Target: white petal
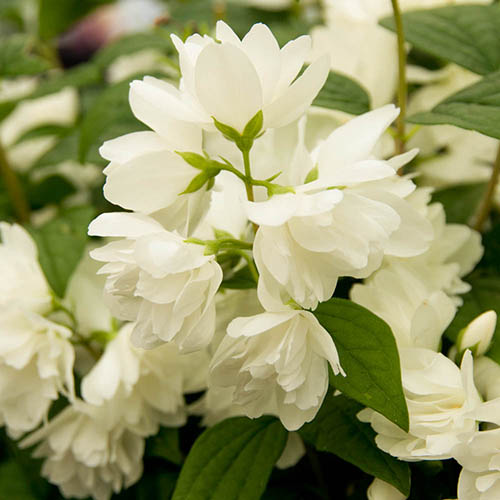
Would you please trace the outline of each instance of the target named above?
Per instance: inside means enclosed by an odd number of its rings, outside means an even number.
[[[102,157],[109,161],[119,163],[125,163],[140,156],[149,152],[159,151],[167,149],[167,142],[160,136],[153,132],[144,131],[142,132],[136,132],[124,135],[114,139],[107,141],[100,147],[99,152]]]
[[[136,238],[154,232],[163,232],[164,230],[162,226],[151,218],[141,214],[133,213],[116,212],[114,213],[106,213],[102,214],[92,221],[89,226],[88,233],[91,236],[127,237]]]
[[[272,226],[278,226],[283,224],[293,216],[297,210],[298,204],[297,196],[292,193],[288,193],[281,195],[276,195],[264,202],[246,202],[245,205],[246,212],[249,219],[259,225]]]
[[[274,313],[268,312],[249,317],[245,317],[235,318],[228,326],[227,332],[230,337],[237,338],[242,336],[247,337],[258,335],[271,329],[288,321],[298,314],[299,314],[299,311],[290,310],[282,312]]]
[[[195,77],[197,97],[209,116],[213,116],[222,123],[230,126],[241,132],[249,121],[262,107],[262,92],[260,80],[252,63],[243,51],[232,45],[211,44],[204,48],[197,60],[195,71]]]
[[[294,40],[289,41],[281,50],[281,72],[279,81],[276,88],[276,95],[280,95],[292,82],[299,72],[311,49],[311,39],[308,35],[303,35]]]

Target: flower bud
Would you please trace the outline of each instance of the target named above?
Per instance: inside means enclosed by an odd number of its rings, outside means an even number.
[[[497,315],[494,310],[490,310],[481,314],[476,318],[465,328],[460,333],[457,341],[458,351],[461,352],[468,348],[472,350],[476,356],[480,356],[486,353],[489,347],[495,330],[497,319]]]

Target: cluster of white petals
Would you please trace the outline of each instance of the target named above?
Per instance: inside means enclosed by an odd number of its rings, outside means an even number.
[[[136,322],[132,336],[133,342],[145,348],[153,348],[165,342],[173,341],[185,352],[201,349],[209,344],[215,330],[215,307],[214,298],[222,278],[222,271],[212,256],[205,256],[203,246],[186,243],[178,234],[167,231],[156,221],[140,214],[110,213],[99,216],[90,226],[89,233],[93,235],[123,237],[91,252],[92,258],[108,263],[100,269],[99,273],[107,275],[105,291],[111,311],[120,319]]]
[[[74,351],[69,339],[72,333],[69,329],[52,321],[45,316],[51,312],[52,295],[38,262],[36,245],[27,232],[20,226],[2,223],[0,227],[2,238],[0,246],[0,267],[3,279],[0,288],[0,423],[6,426],[8,433],[15,438],[37,427],[47,415],[51,403],[58,398],[60,392],[73,398],[73,375]]]
[[[409,433],[405,432],[384,417],[370,409],[362,410],[358,416],[362,421],[369,422],[377,433],[376,442],[381,449],[403,460],[409,461],[446,459],[455,456],[456,450],[477,431],[479,422],[497,422],[500,409],[500,399],[483,403],[474,383],[473,376],[473,360],[470,351],[465,352],[460,369],[452,361],[440,353],[436,353],[428,349],[414,349],[401,349],[400,354],[402,361],[402,381],[410,417]]]

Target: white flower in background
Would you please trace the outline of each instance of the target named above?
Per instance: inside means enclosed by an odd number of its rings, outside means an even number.
[[[425,349],[401,349],[400,354],[402,369],[402,382],[407,402],[410,419],[410,429],[408,434],[381,415],[370,409],[362,410],[358,415],[361,421],[369,422],[377,433],[376,442],[379,448],[402,460],[410,461],[447,459],[453,457],[456,448],[477,430],[479,421],[496,422],[500,413],[500,399],[486,403],[482,402],[473,380],[473,360],[470,351],[465,352],[460,369],[453,361],[441,354]]]
[[[51,403],[59,397],[59,393],[64,393],[69,399],[73,398],[73,374],[74,350],[69,340],[72,334],[70,330],[47,319],[34,312],[19,308],[16,304],[0,305],[0,423],[6,426],[9,435],[16,438],[38,426],[47,415]]]
[[[0,271],[2,278],[0,282],[0,305],[7,305],[15,304],[25,309],[42,314],[49,312],[52,302],[52,294],[38,262],[38,251],[35,243],[24,228],[16,224],[11,225],[5,222],[0,222],[1,239],[0,248]]]
[[[477,388],[480,393],[484,398],[487,401],[500,397],[500,365],[495,361],[486,356],[481,356],[474,361],[474,381]]]
[[[401,179],[396,173],[398,167],[411,159],[414,152],[386,161],[374,159],[371,154],[381,135],[399,113],[393,105],[389,105],[356,118],[335,130],[315,152],[318,177],[316,181],[295,187],[295,192],[275,196],[264,202],[247,204],[248,218],[259,225],[254,246],[254,256],[260,273],[259,298],[267,310],[277,310],[292,299],[303,307],[314,309],[318,303],[329,299],[335,290],[337,278],[341,276],[366,277],[379,267],[384,255],[408,257],[417,255],[427,250],[433,235],[431,224],[403,199],[416,187],[407,179]],[[303,183],[307,172],[301,173]]]
[[[117,493],[138,481],[142,474],[143,468],[142,459],[145,445],[144,437],[129,429],[124,425],[115,423],[111,417],[112,413],[107,406],[94,406],[77,400],[73,405],[66,408],[46,425],[23,440],[20,445],[25,448],[40,442],[34,452],[35,457],[44,458],[41,473],[49,482],[58,486],[65,497],[85,498],[90,496],[96,500],[109,500],[113,493]]]
[[[174,341],[184,353],[207,347],[213,335],[215,326],[215,307],[214,298],[222,279],[222,270],[213,257],[204,255],[204,246],[185,243],[179,235],[167,231],[157,222],[143,215],[126,213],[108,213],[97,217],[89,227],[89,234],[121,238],[91,252],[92,259],[108,263],[100,269],[99,273],[108,275],[104,292],[111,310],[117,318],[136,322],[132,336],[134,344],[146,348],[155,347],[165,342]]]
[[[367,491],[367,496],[368,500],[404,500],[408,498],[393,486],[377,478],[376,477],[369,487]]]
[[[486,353],[489,347],[495,331],[497,320],[497,315],[495,311],[491,310],[481,314],[468,324],[460,333],[457,340],[457,347],[459,352],[463,351],[466,349],[471,349],[475,356],[480,356]]]
[[[421,273],[402,263],[396,263],[376,271],[362,284],[356,284],[351,288],[350,296],[353,301],[361,305],[383,319],[391,328],[399,348],[420,347],[438,351],[442,334],[452,320],[456,312],[456,307],[452,300],[441,290],[436,290],[427,282],[427,273]]]
[[[240,406],[243,413],[253,419],[265,414],[277,415],[288,430],[295,430],[314,418],[325,396],[328,386],[328,364],[336,374],[342,371],[335,346],[331,337],[310,312],[295,310],[288,310],[275,313],[264,313],[253,316],[233,319],[228,328],[228,334],[221,342],[211,362],[209,384],[218,387],[233,389],[232,401],[235,406]]]
[[[290,42],[281,49],[268,27],[262,24],[256,24],[241,41],[225,22],[219,21],[216,28],[216,38],[220,43],[207,36],[192,35],[184,43],[177,36],[171,36],[179,53],[182,78],[179,89],[168,83],[149,77],[131,84],[131,103],[136,101],[155,110],[159,118],[163,115],[188,123],[196,123],[213,131],[212,116],[222,123],[242,132],[245,126],[258,111],[263,110],[265,128],[277,128],[292,122],[305,112],[325,82],[328,74],[329,65],[328,56],[318,58],[300,77],[296,77],[309,55],[311,43],[309,36],[303,36]]]
[[[40,126],[49,125],[70,126],[75,122],[78,112],[78,94],[75,88],[67,87],[58,92],[34,99],[24,100],[16,108],[2,123],[0,127],[0,140],[3,146],[8,148],[7,154],[11,165],[17,169],[25,171],[43,154],[56,144],[57,140],[54,136],[45,136],[22,141],[16,145],[16,141],[25,133]]]

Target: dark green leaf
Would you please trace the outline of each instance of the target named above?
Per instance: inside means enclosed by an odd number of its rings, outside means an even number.
[[[314,421],[303,426],[299,432],[301,436],[318,450],[329,452],[358,467],[365,472],[378,478],[396,487],[405,495],[409,495],[410,489],[410,470],[408,464],[398,460],[379,449],[375,442],[375,432],[370,425],[359,421],[355,415],[364,408],[360,404],[342,395],[333,397],[333,391],[329,391],[321,408]]]
[[[500,30],[500,5],[457,5],[428,10],[415,11],[403,14],[404,31],[406,40],[419,49],[426,51],[449,62],[453,62],[474,72],[484,75],[500,69],[500,38],[498,34]],[[392,17],[381,21],[381,25],[395,32],[395,24]]]
[[[174,464],[179,465],[183,463],[183,457],[179,445],[179,430],[176,428],[172,428],[162,427],[157,435],[148,440],[147,447],[147,454],[150,456],[154,456],[163,458]]]
[[[443,205],[446,213],[446,218],[448,223],[456,223],[467,224],[475,214],[486,189],[486,183],[476,183],[456,186],[439,190],[433,193],[432,202],[438,202]]]
[[[22,75],[35,75],[47,70],[50,66],[47,61],[32,53],[33,44],[34,42],[30,37],[20,34],[10,36],[0,39],[0,77],[14,77]]]
[[[285,447],[288,433],[274,417],[262,417],[256,420],[239,417],[226,420],[203,432],[192,447],[183,467],[172,500],[258,500],[264,491],[273,467]]]
[[[345,378],[340,374],[331,378],[331,383],[344,394],[377,411],[406,431],[409,429],[409,417],[402,386],[399,355],[394,337],[390,328],[385,322],[366,309],[348,300],[335,298],[319,305],[314,314],[322,325],[332,336],[338,350],[341,365],[346,373]]]
[[[459,309],[455,317],[445,333],[446,336],[453,342],[455,342],[461,330],[467,326],[472,320],[482,313],[488,310],[494,310],[500,316],[500,276],[496,275],[484,275],[480,273],[476,273],[468,279],[472,288],[467,294],[463,296],[463,304]],[[487,354],[491,358],[500,363],[500,322],[498,322],[495,331],[492,344]]]
[[[59,297],[63,297],[69,280],[81,258],[88,240],[87,229],[90,222],[95,215],[94,207],[86,206],[70,208],[63,212],[55,219],[38,228],[30,228],[30,232],[37,244],[40,264],[51,287]]]
[[[14,500],[36,500],[36,497],[30,487],[29,479],[25,474],[22,468],[14,461],[0,463],[0,499],[5,500],[11,499]]]
[[[68,180],[66,178],[59,175],[50,175],[35,183],[31,182],[28,188],[28,197],[31,205],[34,209],[41,208],[48,204],[59,204],[67,197],[75,192],[76,190],[75,186]]]
[[[358,115],[366,112],[370,110],[370,99],[366,91],[362,88],[360,84],[345,76],[334,72],[330,72],[328,79],[316,98],[313,102],[313,105],[330,109],[339,110],[351,114]]]
[[[75,129],[73,132],[61,138],[61,140],[56,143],[55,146],[48,151],[37,160],[31,168],[34,170],[56,165],[66,160],[78,161],[78,134]]]
[[[429,125],[447,124],[470,130],[474,130],[488,136],[500,139],[500,71],[488,75],[478,82],[452,95],[427,112],[418,113],[409,117],[407,121],[418,124]]]

